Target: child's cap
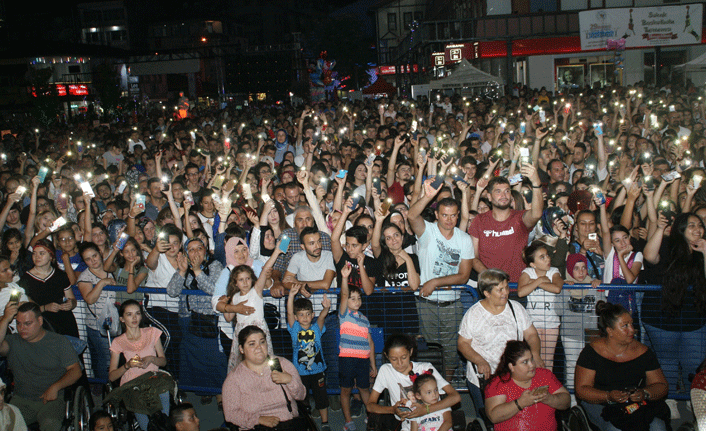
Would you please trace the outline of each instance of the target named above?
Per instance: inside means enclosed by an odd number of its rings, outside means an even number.
[[[586,265],[588,264],[586,256],[580,253],[571,254],[567,257],[566,264],[566,269],[569,274],[574,278],[574,268],[577,263],[582,262]]]

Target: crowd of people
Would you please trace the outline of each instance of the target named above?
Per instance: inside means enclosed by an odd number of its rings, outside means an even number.
[[[601,404],[663,400],[669,392],[685,391],[706,353],[706,188],[701,187],[706,165],[706,106],[699,88],[650,88],[640,84],[552,95],[544,89],[497,97],[432,94],[429,98],[323,102],[296,107],[281,105],[222,109],[192,106],[176,119],[150,108],[106,124],[85,117],[44,129],[27,122],[8,124],[2,140],[0,243],[0,340],[16,380],[17,405],[29,424],[54,415],[46,406],[79,378],[73,365],[79,360],[65,344],[33,354],[28,346],[45,337],[44,323],[54,332],[88,342],[92,377],[127,384],[146,373],[167,369],[180,385],[224,388],[217,400],[226,420],[242,428],[299,426],[296,401],[312,391],[324,430],[328,429],[327,347],[335,349],[346,431],[355,430],[353,419],[364,404],[370,413],[394,413],[406,429],[449,429],[450,409],[460,398],[450,383],[461,365],[476,407],[484,405],[490,419],[511,429],[518,420],[539,420],[548,409],[568,409],[570,388],[597,422]],[[293,357],[276,357],[265,311],[266,295],[282,299]],[[442,345],[444,370],[412,361],[416,343],[400,333]],[[27,366],[26,355],[56,358],[34,366],[51,371],[28,387],[17,367]],[[376,363],[372,327],[384,329],[386,366]],[[612,374],[639,360],[638,376],[627,375],[617,388]],[[324,346],[327,327],[341,333],[337,346]],[[162,328],[142,328],[145,308]],[[389,389],[392,408],[377,405],[382,390]],[[661,285],[647,291],[616,286],[637,284]],[[464,288],[477,287],[481,299],[474,303]],[[164,292],[144,294],[139,287],[160,288]],[[164,413],[168,411],[167,393],[160,394]],[[163,349],[164,332],[170,333],[170,346]],[[516,296],[510,299],[510,283],[517,283]],[[363,402],[350,396],[356,387]],[[586,344],[586,328],[595,332]],[[148,417],[138,417],[144,431]],[[603,417],[606,427],[619,425]]]

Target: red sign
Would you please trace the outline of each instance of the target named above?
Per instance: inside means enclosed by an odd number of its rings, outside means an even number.
[[[396,68],[393,64],[393,66],[379,66],[379,75],[389,75],[397,73]],[[412,65],[403,65],[401,68],[402,73],[410,73],[410,70],[416,73],[418,72],[418,64]]]
[[[88,87],[86,84],[72,84],[66,85],[60,84],[56,84],[56,89],[57,95],[61,97],[69,95],[74,96],[85,96],[89,94]],[[32,95],[35,97],[39,96],[37,94],[36,88],[32,87]],[[48,95],[51,94],[47,91],[40,95]]]
[[[68,85],[69,94],[71,95],[78,96],[83,96],[88,95],[88,90],[87,85],[83,84],[71,84],[73,85]]]

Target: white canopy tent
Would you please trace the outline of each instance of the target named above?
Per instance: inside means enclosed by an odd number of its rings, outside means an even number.
[[[679,65],[673,67],[678,70],[682,68],[684,75],[685,79],[690,78],[694,84],[694,85],[699,86],[706,84],[706,52],[700,56],[686,63]]]
[[[503,94],[504,86],[502,79],[485,72],[474,67],[466,59],[462,59],[455,68],[451,71],[447,77],[430,82],[429,87],[430,91],[439,90],[443,92],[452,91],[459,92],[465,95],[475,95],[487,93],[490,89],[500,95]]]

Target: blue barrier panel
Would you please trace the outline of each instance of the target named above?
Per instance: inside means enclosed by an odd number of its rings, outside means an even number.
[[[661,285],[602,285],[595,289],[588,285],[565,285],[562,293],[520,298],[513,292],[510,298],[520,302],[528,311],[543,341],[542,355],[545,362],[573,393],[573,372],[579,353],[597,333],[595,302],[607,298],[621,303],[631,310],[637,331],[636,338],[654,349],[670,384],[670,398],[688,399],[689,376],[706,355],[706,337],[701,333],[706,323],[696,318],[672,319],[655,308],[655,297],[659,298]],[[380,289],[365,298],[360,311],[369,318],[376,343],[382,343],[386,337],[394,333],[404,333],[417,337],[426,334],[420,354],[447,375],[453,387],[465,391],[466,361],[455,351],[458,327],[465,312],[479,300],[479,294],[473,286],[458,287],[459,300],[452,303],[432,303],[415,298],[414,292],[391,288]],[[203,394],[219,393],[222,381],[215,379],[210,381],[188,382],[190,371],[201,365],[192,363],[188,352],[194,348],[209,352],[209,359],[220,364],[228,360],[231,349],[235,347],[233,326],[218,315],[218,334],[212,339],[193,335],[203,333],[192,318],[183,305],[187,296],[209,296],[200,290],[183,290],[179,298],[171,298],[160,288],[141,288],[133,294],[127,294],[125,286],[106,286],[104,290],[116,296],[118,302],[130,296],[145,300],[147,316],[166,333],[163,337],[168,361],[167,369],[177,376],[181,389]],[[287,328],[286,298],[273,298],[265,291],[265,311],[274,353],[295,361],[292,340]],[[322,337],[323,357],[327,365],[327,386],[330,393],[339,393],[337,296],[339,289],[325,291],[333,303],[326,321],[326,331]],[[90,314],[78,291],[74,289],[80,304],[74,311],[82,338],[86,339],[86,319]],[[322,291],[316,291],[311,298],[315,316],[320,315]],[[95,367],[88,352],[84,357],[90,378],[97,382]],[[378,366],[383,363],[382,346],[375,346]],[[689,358],[683,358],[681,352],[688,352]],[[644,310],[643,302],[651,308]],[[517,289],[513,282],[510,289]]]

